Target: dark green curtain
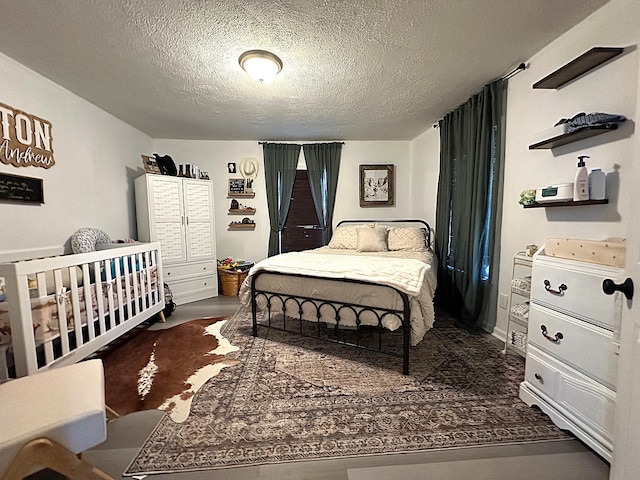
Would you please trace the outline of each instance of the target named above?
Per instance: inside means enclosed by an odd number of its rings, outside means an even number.
[[[289,209],[301,145],[292,144],[263,143],[263,150],[267,200],[270,223],[270,230],[268,256],[272,256],[280,253],[280,234],[285,224]]]
[[[487,300],[492,278],[494,247],[499,229],[495,220],[499,198],[502,194],[503,134],[503,115],[506,105],[506,83],[500,80],[485,86],[482,90],[439,122],[441,150],[436,215],[436,252],[439,263],[436,302],[458,318],[460,327],[474,327]]]
[[[303,149],[311,191],[317,216],[322,228],[322,245],[328,245],[332,235],[332,225],[339,172],[342,143],[335,143],[307,144],[303,145]]]

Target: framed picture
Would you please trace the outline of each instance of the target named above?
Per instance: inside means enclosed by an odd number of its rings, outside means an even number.
[[[155,157],[146,155],[141,155],[144,168],[146,173],[161,174],[161,172],[156,160]]]
[[[374,207],[395,206],[395,190],[394,165],[360,165],[360,207]]]
[[[229,181],[228,188],[228,195],[242,195],[246,193],[245,188],[245,178],[233,178],[228,180]]]
[[[236,172],[236,163],[232,162],[228,162],[230,163],[227,163],[228,171],[229,174],[235,174]]]
[[[36,203],[40,204],[44,203],[43,180],[39,178],[28,177],[2,173],[0,176],[0,201],[13,201],[27,203]]]

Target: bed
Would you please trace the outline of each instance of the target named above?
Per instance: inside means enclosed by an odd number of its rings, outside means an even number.
[[[254,265],[241,286],[240,299],[243,305],[252,307],[253,335],[258,336],[258,325],[290,331],[292,324],[297,332],[353,346],[401,356],[404,374],[408,374],[410,346],[418,344],[434,323],[433,298],[436,286],[436,261],[431,246],[431,229],[424,220],[394,220],[378,221],[348,220],[338,224],[328,246],[301,252],[292,252],[270,257]],[[401,331],[402,339],[400,348],[392,342],[385,342],[388,331]],[[258,322],[258,311],[265,312],[264,321]]]
[[[96,252],[64,255],[64,248],[8,252],[0,254],[0,381],[15,377],[25,376],[57,366],[74,363],[90,355],[154,315],[161,314],[165,306],[161,259],[158,243],[111,244]]]

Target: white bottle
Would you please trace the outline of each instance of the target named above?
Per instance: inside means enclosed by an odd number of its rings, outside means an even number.
[[[579,160],[574,182],[573,201],[580,201],[589,200],[589,196],[588,173],[585,165],[584,158],[591,158],[587,156],[578,156]]]
[[[588,178],[589,190],[589,199],[596,200],[604,200],[606,196],[605,194],[606,186],[606,175],[602,170],[598,168],[599,169],[592,169],[590,173]]]

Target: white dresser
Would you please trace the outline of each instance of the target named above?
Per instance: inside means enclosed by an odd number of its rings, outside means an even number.
[[[215,242],[214,205],[212,181],[150,174],[146,174],[135,179],[135,190],[138,237],[140,241],[160,241],[163,266],[164,281],[171,287],[176,304],[182,304],[211,297],[218,296],[217,272]]]
[[[560,428],[569,430],[604,458],[611,461],[615,403],[619,328],[623,296],[619,291],[607,296],[602,289],[603,280],[608,278],[618,282],[623,278],[624,270],[619,268],[546,256],[543,248],[534,255],[528,330],[525,377],[520,387],[520,398],[529,405],[537,405]]]

